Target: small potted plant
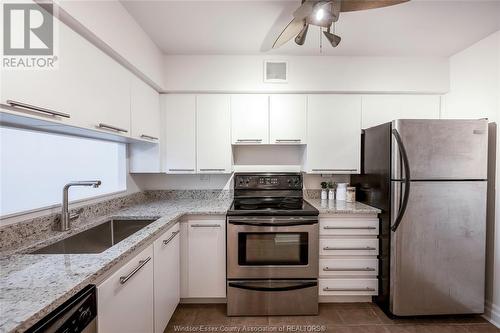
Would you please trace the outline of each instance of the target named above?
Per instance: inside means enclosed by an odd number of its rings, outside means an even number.
[[[328,199],[330,200],[334,200],[335,198],[335,190],[336,184],[332,182],[328,182],[327,186],[328,188]]]
[[[328,189],[328,183],[326,182],[321,182],[321,200],[327,200],[328,198],[328,192],[327,187]]]

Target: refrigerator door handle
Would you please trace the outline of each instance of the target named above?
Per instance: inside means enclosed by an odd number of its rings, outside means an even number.
[[[410,170],[409,163],[405,147],[403,143],[400,135],[397,129],[392,129],[392,133],[398,145],[398,149],[401,156],[405,176],[402,180],[404,183],[404,189],[403,200],[401,205],[398,211],[398,214],[393,225],[391,229],[394,233],[398,229],[403,217],[406,210],[409,199],[411,179],[410,176]]]

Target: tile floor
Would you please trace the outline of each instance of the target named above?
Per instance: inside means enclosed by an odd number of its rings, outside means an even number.
[[[164,333],[182,332],[237,333],[267,333],[271,332],[280,333],[338,333],[466,333],[487,333],[500,332],[500,330],[479,316],[449,317],[410,319],[389,319],[376,305],[369,303],[333,303],[333,304],[320,304],[319,316],[261,317],[226,317],[226,304],[183,304],[179,305]]]

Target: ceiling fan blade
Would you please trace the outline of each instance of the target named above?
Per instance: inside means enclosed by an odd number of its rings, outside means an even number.
[[[323,31],[323,33],[328,40],[332,46],[333,47],[337,47],[341,40],[341,37],[331,33],[327,31]]]
[[[342,0],[341,8],[341,12],[357,11],[362,10],[378,8],[395,5],[407,2],[410,0]]]
[[[297,8],[293,14],[294,18],[302,20],[306,18],[312,14],[313,12],[314,6],[321,0],[307,0],[302,3],[302,4],[298,9]]]
[[[308,30],[309,25],[307,23],[295,38],[295,43],[298,45],[303,45],[305,41]]]
[[[274,43],[272,48],[278,48],[287,42],[295,36],[300,33],[306,24],[304,20],[294,19],[285,27],[285,28],[280,34]]]

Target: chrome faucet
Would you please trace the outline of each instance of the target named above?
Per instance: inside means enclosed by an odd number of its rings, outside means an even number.
[[[95,188],[99,187],[101,184],[101,180],[94,180],[90,181],[79,181],[71,182],[67,184],[63,187],[63,192],[62,209],[61,218],[60,231],[65,231],[69,230],[71,226],[70,223],[72,217],[70,217],[68,206],[68,191],[70,187],[75,186],[91,186]]]

